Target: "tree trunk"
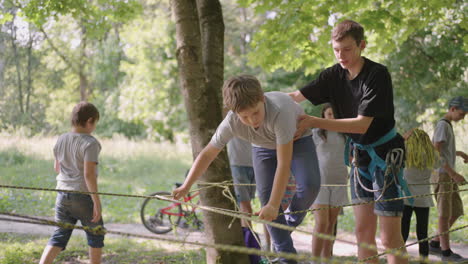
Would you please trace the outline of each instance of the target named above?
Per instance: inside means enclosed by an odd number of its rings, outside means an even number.
[[[89,90],[89,84],[88,80],[86,76],[86,66],[87,62],[86,51],[87,40],[86,33],[86,28],[83,26],[81,26],[81,30],[80,57],[78,75],[79,75],[80,91],[80,97],[81,101],[86,101],[88,100]]]
[[[30,30],[29,35],[29,39],[27,49],[27,62],[28,60],[27,67],[27,73],[26,102],[26,113],[30,113],[30,97],[32,93],[32,63],[33,57],[32,53],[33,45],[33,35]]]
[[[219,1],[200,1],[200,17],[204,24],[200,27],[195,0],[172,0],[171,3],[173,15],[176,25],[177,58],[179,67],[179,76],[187,112],[190,123],[190,130],[193,156],[196,157],[211,138],[221,120],[221,111],[220,92],[223,76],[223,35],[224,27],[222,23],[222,15]],[[204,211],[205,229],[209,242],[244,246],[240,221],[236,220],[230,230],[228,226],[232,219],[223,215],[211,213]],[[218,182],[231,179],[227,157],[225,150],[212,164],[203,176],[202,180]],[[210,188],[201,192],[201,200],[204,205],[234,210],[233,203],[223,196],[220,188]],[[249,263],[247,255],[221,251],[213,249],[207,249],[207,263],[213,264],[218,263]],[[200,28],[204,30],[203,45],[201,39]],[[212,21],[221,21],[220,25],[213,25]],[[207,6],[208,2],[215,5]],[[202,56],[202,45],[204,53]]]
[[[18,49],[16,43],[16,28],[14,25],[14,18],[13,21],[9,22],[11,26],[10,25],[11,35],[11,41],[13,52],[17,75],[18,98],[18,102],[20,110],[22,114],[24,113],[23,96],[22,77],[21,76],[20,57],[18,53]]]

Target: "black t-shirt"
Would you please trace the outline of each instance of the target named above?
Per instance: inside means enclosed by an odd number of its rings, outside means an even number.
[[[348,136],[352,138],[354,142],[361,144],[369,144],[376,141],[387,133],[395,126],[392,83],[390,75],[385,66],[364,58],[364,64],[362,70],[353,80],[348,80],[347,75],[348,71],[337,64],[322,71],[317,79],[308,84],[300,90],[304,97],[315,105],[318,105],[327,102],[331,104],[335,118],[339,119],[346,118],[355,118],[360,115],[374,118],[365,134],[357,134],[347,133]],[[404,142],[400,135],[389,142],[381,146],[376,148],[378,154],[383,158],[389,149],[397,147],[404,147]]]

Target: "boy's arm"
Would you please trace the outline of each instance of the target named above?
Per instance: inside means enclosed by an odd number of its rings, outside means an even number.
[[[54,164],[54,169],[56,173],[60,173],[60,164],[58,160],[56,158]]]
[[[285,144],[277,145],[277,166],[270,198],[267,204],[260,210],[259,214],[259,218],[269,221],[272,221],[277,218],[279,208],[281,204],[281,200],[285,193],[286,187],[288,183],[290,175],[291,162],[293,149],[293,139],[291,141]]]
[[[466,181],[465,180],[463,176],[458,173],[452,168],[450,166],[448,163],[449,162],[444,161],[444,162],[442,165],[442,167],[453,180],[458,183],[462,183]],[[445,142],[443,141],[438,141],[440,142],[435,142],[434,145],[435,149],[440,153],[442,146]]]
[[[191,187],[200,177],[206,171],[209,166],[218,155],[222,149],[215,148],[212,144],[208,144],[200,153],[195,160],[182,186],[173,190],[172,194],[175,199],[179,199],[185,196],[189,191]]]
[[[97,163],[95,162],[89,161],[85,161],[84,164],[84,176],[85,182],[89,192],[98,192],[96,169]],[[100,198],[98,194],[90,194],[91,197],[94,204],[93,209],[93,217],[91,221],[92,222],[98,222],[101,218],[101,203]]]
[[[295,102],[299,103],[305,100],[306,99],[303,95],[298,89],[297,91],[289,93],[288,94]]]
[[[319,118],[307,115],[303,115],[299,117],[299,121],[297,126],[297,130],[295,134],[295,139],[303,135],[306,129],[314,128],[315,127],[337,132],[345,133],[364,134],[368,129],[374,118],[375,117],[370,117],[359,115],[355,118],[335,119],[329,119]]]
[[[462,159],[463,157],[464,163],[468,163],[468,155],[462,151],[456,151],[456,155],[461,157]]]

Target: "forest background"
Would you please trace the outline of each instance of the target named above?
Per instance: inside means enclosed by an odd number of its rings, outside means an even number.
[[[56,0],[0,0],[0,182],[4,184],[53,188],[55,184],[52,149],[56,136],[70,129],[69,115],[73,106],[80,100],[87,100],[98,106],[101,116],[96,133],[103,146],[100,168],[100,190],[106,192],[144,194],[172,188],[174,182],[182,180],[191,163],[189,123],[179,82],[176,48],[176,27],[171,14],[171,3],[167,0]],[[434,124],[447,109],[446,100],[457,95],[468,97],[467,24],[468,3],[454,0],[414,1],[383,1],[241,0],[237,1],[221,0],[225,28],[224,53],[224,77],[244,73],[253,74],[259,78],[265,91],[295,91],[316,77],[321,70],[335,63],[329,39],[333,24],[345,18],[355,19],[365,26],[368,45],[363,55],[388,67],[393,80],[397,127],[400,133],[419,125],[431,135]],[[0,192],[0,210],[49,217],[53,214],[54,192],[25,192],[5,189]],[[25,263],[32,259],[37,260],[47,237],[34,238],[2,234],[0,238],[6,263]],[[104,218],[110,223],[139,223],[140,200],[103,198]],[[468,125],[463,121],[455,126],[459,148],[466,152]],[[354,226],[352,211],[349,207],[340,221],[340,230],[351,232]],[[129,241],[110,243],[110,252],[122,250],[127,254]],[[302,103],[308,114],[319,115],[321,106]],[[82,246],[62,257],[66,259],[79,251],[79,256],[87,255]],[[453,235],[455,241],[462,242],[468,233],[464,230]],[[141,254],[139,244],[129,248],[137,259]],[[463,176],[468,174],[468,166],[457,162]],[[203,260],[203,256],[194,257],[190,252],[182,258]],[[17,260],[18,248],[27,248],[21,258]],[[436,222],[431,220],[430,233],[436,232]],[[466,205],[468,197],[465,193],[461,195]],[[459,224],[466,224],[468,219],[466,215]],[[435,219],[435,212],[431,209],[431,219]],[[306,225],[312,225],[314,220],[308,219]],[[120,258],[124,253],[115,253]],[[136,263],[134,258],[127,263]],[[30,248],[24,246],[26,240]]]

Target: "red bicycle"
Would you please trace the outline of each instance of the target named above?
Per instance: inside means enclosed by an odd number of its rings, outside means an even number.
[[[146,198],[143,203],[140,212],[141,219],[145,227],[150,231],[157,234],[165,234],[177,227],[190,229],[203,230],[203,223],[201,220],[201,215],[197,212],[196,207],[181,204],[181,203],[167,201],[154,198]],[[182,200],[187,203],[188,202],[198,204],[199,202],[198,192],[190,193]],[[150,195],[153,196],[159,195],[162,196],[170,196],[170,192],[156,192]],[[176,188],[182,185],[179,183],[175,183]]]

